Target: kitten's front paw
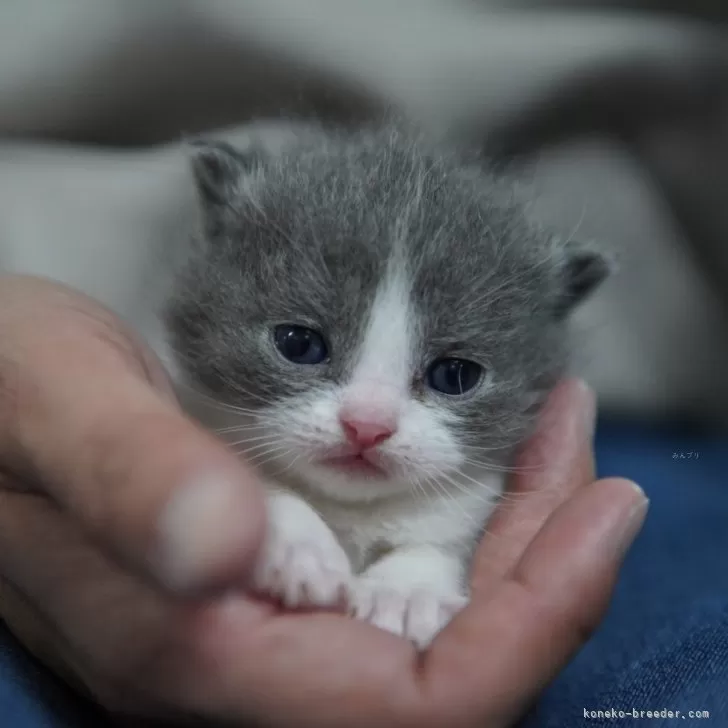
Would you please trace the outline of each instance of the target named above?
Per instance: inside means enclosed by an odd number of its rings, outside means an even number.
[[[426,587],[414,589],[402,589],[388,582],[364,577],[354,585],[352,611],[355,617],[368,622],[375,626],[411,640],[420,650],[426,649],[435,637],[467,603],[467,599],[458,593],[440,593]]]
[[[289,608],[341,608],[345,607],[352,574],[348,557],[331,532],[324,528],[314,528],[304,529],[287,526],[286,521],[273,519],[269,525],[267,537],[254,572],[253,587],[258,592],[274,598]]]

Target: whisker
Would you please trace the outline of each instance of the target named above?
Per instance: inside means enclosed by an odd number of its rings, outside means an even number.
[[[490,498],[481,500],[492,506],[492,510],[489,514],[484,523],[477,525],[482,526],[481,534],[481,538],[487,534],[493,539],[507,541],[512,538],[509,534],[498,534],[488,530],[488,521],[493,512],[496,508],[513,507],[514,503],[508,503],[508,494],[504,493],[496,498]],[[438,481],[433,481],[432,484],[440,494],[447,492]],[[476,519],[470,514],[465,514],[473,523]],[[534,494],[522,494],[525,496],[533,497]],[[459,510],[463,511],[459,503]],[[446,475],[445,480],[450,480]],[[457,485],[455,482],[453,485]]]
[[[212,428],[212,431],[218,434],[227,434],[239,432],[244,432],[250,430],[265,428],[265,424],[261,423],[251,424],[253,423],[247,423],[217,428]]]
[[[256,464],[259,458],[265,457],[270,454],[276,453],[285,450],[290,449],[286,445],[280,444],[266,450],[262,450],[251,456],[248,451],[243,450],[234,452],[238,456],[242,456],[245,460],[247,462],[251,464]]]
[[[480,498],[481,502],[496,503],[494,502],[511,503],[516,503],[532,495],[530,494],[510,493],[507,491],[502,492],[489,486],[461,471],[457,470],[454,475],[464,478],[489,494]],[[478,492],[476,490],[474,494],[472,489],[465,486],[447,473],[439,471],[440,476],[460,491],[472,497]]]
[[[275,461],[285,457],[293,451],[289,449],[279,454],[274,454],[267,458],[255,463],[255,467],[258,469],[261,469],[268,464]]]
[[[426,499],[429,504],[433,504],[430,495],[424,487],[420,481],[408,474],[405,476],[405,480],[411,485],[412,485],[415,491],[420,494]]]
[[[508,450],[512,447],[511,445],[495,446],[485,446],[467,445],[463,445],[464,449],[468,450],[472,450],[480,452],[500,452]]]
[[[230,447],[234,447],[239,445],[258,442],[262,440],[268,440],[273,442],[279,438],[271,433],[267,433],[267,434],[254,437],[241,439],[234,442],[225,442]]]
[[[263,450],[270,447],[274,445],[276,446],[285,447],[284,444],[269,440],[269,441],[258,443],[257,445],[253,445],[249,447],[245,447],[235,450],[235,454],[240,455],[244,455],[246,458],[257,451]]]
[[[540,464],[531,466],[510,466],[498,465],[485,460],[478,460],[471,458],[464,458],[463,463],[468,464],[494,472],[508,474],[519,474],[537,472],[543,471],[545,466]]]
[[[209,402],[226,410],[232,409],[237,412],[244,411],[248,413],[254,413],[255,411],[250,409],[222,402],[212,395],[187,381],[177,382],[177,386],[184,388]],[[230,388],[231,392],[239,393],[261,403],[266,406],[269,406],[275,401],[271,398],[266,398],[260,394],[251,391],[246,388],[237,381],[231,379],[225,375],[221,375],[222,381]],[[190,361],[190,358],[183,355],[178,351],[174,352],[185,360]]]
[[[183,383],[181,386],[191,392],[196,396],[201,398],[207,406],[229,413],[247,415],[261,416],[260,411],[222,401],[189,384]],[[272,402],[259,398],[262,404],[269,407]],[[256,398],[257,396],[249,392],[249,396]]]
[[[299,452],[294,458],[286,467],[279,471],[273,474],[273,477],[279,477],[281,476],[293,468],[297,462],[301,459],[302,453]],[[305,462],[309,462],[311,458],[305,458]],[[283,458],[286,457],[287,453],[279,457]]]
[[[491,502],[496,498],[500,496],[500,491],[495,489],[488,485],[470,477],[460,471],[456,471],[457,475],[465,478],[477,486],[477,490],[473,491],[473,489],[466,487],[463,483],[459,483],[452,475],[442,471],[438,471],[438,476],[445,480],[459,491],[465,495],[478,497],[480,491],[489,494],[488,498],[484,496],[480,500]]]
[[[473,515],[467,512],[462,504],[450,493],[442,485],[437,478],[432,477],[428,477],[427,481],[435,492],[436,494],[445,499],[445,502],[455,506],[455,507],[465,519],[472,523],[476,521]]]

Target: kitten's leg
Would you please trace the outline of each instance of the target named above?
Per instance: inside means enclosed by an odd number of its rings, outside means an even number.
[[[257,591],[276,598],[289,608],[322,607],[334,607],[343,605],[350,585],[352,571],[349,559],[333,533],[318,514],[301,498],[287,490],[271,489],[267,495],[268,517],[268,531],[254,573],[253,587]]]
[[[353,589],[353,609],[355,616],[383,629],[408,638],[421,649],[426,648],[438,633],[467,602],[465,585],[464,560],[462,555],[432,546],[421,545],[397,548],[367,569],[356,582]]]

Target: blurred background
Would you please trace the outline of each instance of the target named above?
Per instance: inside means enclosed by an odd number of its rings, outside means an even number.
[[[620,271],[579,314],[581,341],[576,367],[599,391],[603,412],[640,418],[712,423],[728,420],[728,163],[728,45],[723,22],[728,14],[722,2],[577,2],[454,0],[351,1],[241,0],[14,0],[0,6],[0,133],[5,139],[5,178],[17,197],[24,161],[10,140],[29,139],[120,148],[175,143],[183,134],[240,124],[252,119],[316,116],[348,123],[371,117],[392,106],[439,132],[479,139],[488,151],[517,161],[533,190],[535,214],[567,234],[597,240],[619,254]],[[32,200],[43,165],[36,151],[27,196]],[[30,211],[35,235],[42,224],[42,205]],[[6,236],[27,228],[22,220],[11,226],[5,218]],[[74,193],[79,197],[90,194],[80,183]]]
[[[79,273],[68,260],[68,250],[83,262],[92,293],[119,311],[129,299],[141,305],[155,283],[143,251],[183,234],[192,197],[179,145],[182,135],[236,127],[260,118],[283,121],[311,116],[347,124],[377,117],[393,108],[435,133],[475,142],[496,159],[517,167],[533,200],[532,213],[567,236],[595,240],[618,254],[620,270],[578,313],[575,369],[598,390],[601,416],[596,439],[598,471],[634,478],[652,498],[651,515],[620,581],[611,614],[603,628],[535,708],[526,726],[565,725],[557,708],[568,698],[571,704],[617,705],[632,678],[647,699],[633,653],[614,657],[624,645],[641,645],[668,611],[679,625],[698,597],[724,588],[726,567],[713,548],[725,540],[728,456],[728,34],[726,0],[561,0],[15,0],[0,2],[0,270],[52,274],[72,284]],[[40,725],[102,725],[100,717],[53,696],[43,700],[34,683],[22,709]],[[688,708],[709,707],[719,697],[707,693]],[[666,654],[666,676],[686,655]],[[603,670],[618,670],[624,661],[622,682],[606,679]],[[660,652],[658,642],[644,648],[646,665]]]
[[[125,224],[136,231],[149,212],[150,197],[135,219],[133,197],[117,210],[136,185],[115,186],[103,201],[93,177],[108,179],[131,158],[177,142],[183,134],[238,125],[259,118],[287,119],[310,115],[346,123],[374,117],[393,107],[436,132],[478,140],[492,155],[516,162],[532,192],[535,214],[567,235],[593,239],[618,252],[620,272],[580,311],[577,368],[597,389],[605,415],[719,428],[728,421],[728,34],[723,24],[728,15],[724,2],[572,1],[402,0],[396,4],[374,0],[11,0],[0,5],[0,137],[0,194],[3,235],[22,247],[24,235],[58,232],[57,219],[67,219],[76,236],[84,236],[83,211],[93,206],[97,219],[111,203],[117,212],[108,215],[108,226]],[[94,174],[72,176],[92,145],[96,151]],[[51,197],[52,218],[43,205],[17,202]],[[150,178],[149,165],[138,173],[141,188]],[[63,143],[65,162],[51,151]]]

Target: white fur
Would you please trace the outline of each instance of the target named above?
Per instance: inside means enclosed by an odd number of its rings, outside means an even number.
[[[269,526],[254,576],[254,587],[258,590],[280,599],[285,606],[293,608],[312,606],[333,606],[345,600],[351,583],[351,566],[347,556],[334,535],[318,514],[296,495],[271,487],[268,498]]]
[[[434,545],[413,545],[397,548],[364,571],[354,588],[354,610],[358,618],[367,620],[379,627],[411,639],[419,648],[426,648],[434,637],[467,602],[463,588],[465,576],[462,554],[453,553]]]
[[[8,142],[0,146],[0,272],[51,276],[99,299],[143,333],[169,367],[174,363],[163,345],[160,329],[149,309],[164,292],[165,251],[181,248],[195,217],[195,192],[185,155],[177,148],[161,147],[139,152],[116,152]],[[649,413],[696,400],[725,408],[725,350],[715,332],[721,330],[713,300],[660,219],[650,191],[611,147],[601,153],[577,148],[564,160],[546,158],[542,165],[545,187],[555,198],[539,212],[567,231],[575,229],[570,214],[581,215],[583,195],[598,200],[579,227],[578,236],[619,241],[632,252],[627,266],[578,314],[587,328],[598,324],[599,336],[589,337],[599,349],[586,373],[605,404]],[[382,484],[362,484],[306,463],[307,458],[342,441],[337,416],[342,391],[326,387],[269,416],[261,430],[279,450],[277,460],[262,467],[293,487],[305,486],[303,506],[328,524],[357,574],[367,568],[367,548],[382,541],[393,545],[393,557],[416,545],[434,546],[442,553],[466,553],[502,485],[499,474],[469,471],[456,477],[463,464],[457,445],[446,428],[446,414],[436,407],[406,398],[400,404],[398,433],[384,447],[395,478]],[[444,480],[447,492],[415,494],[408,479],[436,466],[457,482],[457,488]],[[265,123],[258,140],[275,149],[296,133],[296,125]],[[295,544],[289,524],[304,512],[291,498],[289,518],[284,504],[271,504],[272,521]],[[378,342],[377,354],[390,359],[402,341],[386,337]],[[244,424],[244,419],[220,423],[214,411],[194,412],[209,426]],[[401,574],[388,578],[402,585],[413,570],[410,556],[399,562]],[[244,147],[255,126],[222,135]],[[247,456],[258,464],[260,449]],[[396,300],[391,292],[377,303]],[[433,563],[430,584],[438,579]],[[645,282],[651,283],[649,295],[644,295]],[[593,187],[601,179],[604,189]],[[194,401],[185,405],[192,413]]]
[[[290,486],[285,496],[275,489],[270,496],[271,543],[265,547],[259,569],[265,576],[257,582],[290,605],[334,606],[342,588],[347,588],[351,612],[377,626],[408,638],[423,649],[467,601],[465,563],[502,487],[502,478],[490,472],[463,473],[464,455],[450,431],[444,409],[413,399],[410,392],[414,348],[417,342],[418,324],[409,302],[409,284],[403,269],[395,265],[377,293],[350,379],[340,387],[332,385],[284,405],[264,416],[266,434],[261,445],[277,443],[268,461],[261,466],[268,476]],[[393,436],[376,447],[375,461],[388,473],[384,479],[348,475],[312,461],[331,453],[345,453],[349,447],[339,419],[342,408],[362,418],[395,423]],[[345,564],[341,561],[342,547],[348,558]]]
[[[412,345],[416,335],[416,321],[410,305],[410,288],[404,269],[393,266],[378,293],[373,304],[370,320],[362,342],[352,379],[345,391],[345,397],[356,396],[358,391],[373,386],[374,392],[365,391],[365,395],[372,394],[377,397],[376,387],[385,387],[389,396],[406,397],[409,390],[409,383],[412,364]],[[367,395],[361,400],[366,403]]]
[[[352,611],[425,647],[464,600],[466,593],[463,566],[501,488],[501,476],[490,472],[466,470],[459,444],[449,430],[447,412],[435,404],[413,399],[408,392],[412,350],[418,336],[417,323],[408,302],[409,283],[402,269],[395,265],[377,295],[350,380],[343,387],[327,386],[266,413],[243,447],[244,455],[278,486],[269,493],[270,528],[254,584],[293,606],[331,606],[341,587],[349,590]],[[174,374],[174,360],[165,346],[163,332],[152,311],[164,297],[171,252],[182,250],[189,229],[195,222],[194,190],[183,154],[170,148],[121,157],[112,153],[10,145],[0,148],[0,271],[45,275],[71,285],[106,303],[143,335]],[[398,431],[379,448],[380,461],[391,477],[374,481],[347,476],[310,462],[323,454],[347,447],[338,418],[344,401],[370,416],[396,415]],[[221,423],[218,411],[201,407],[184,387],[180,389],[186,408],[211,429],[224,425],[251,426],[245,415]],[[227,436],[233,443],[242,437],[232,430]],[[44,206],[27,203],[42,198]]]

